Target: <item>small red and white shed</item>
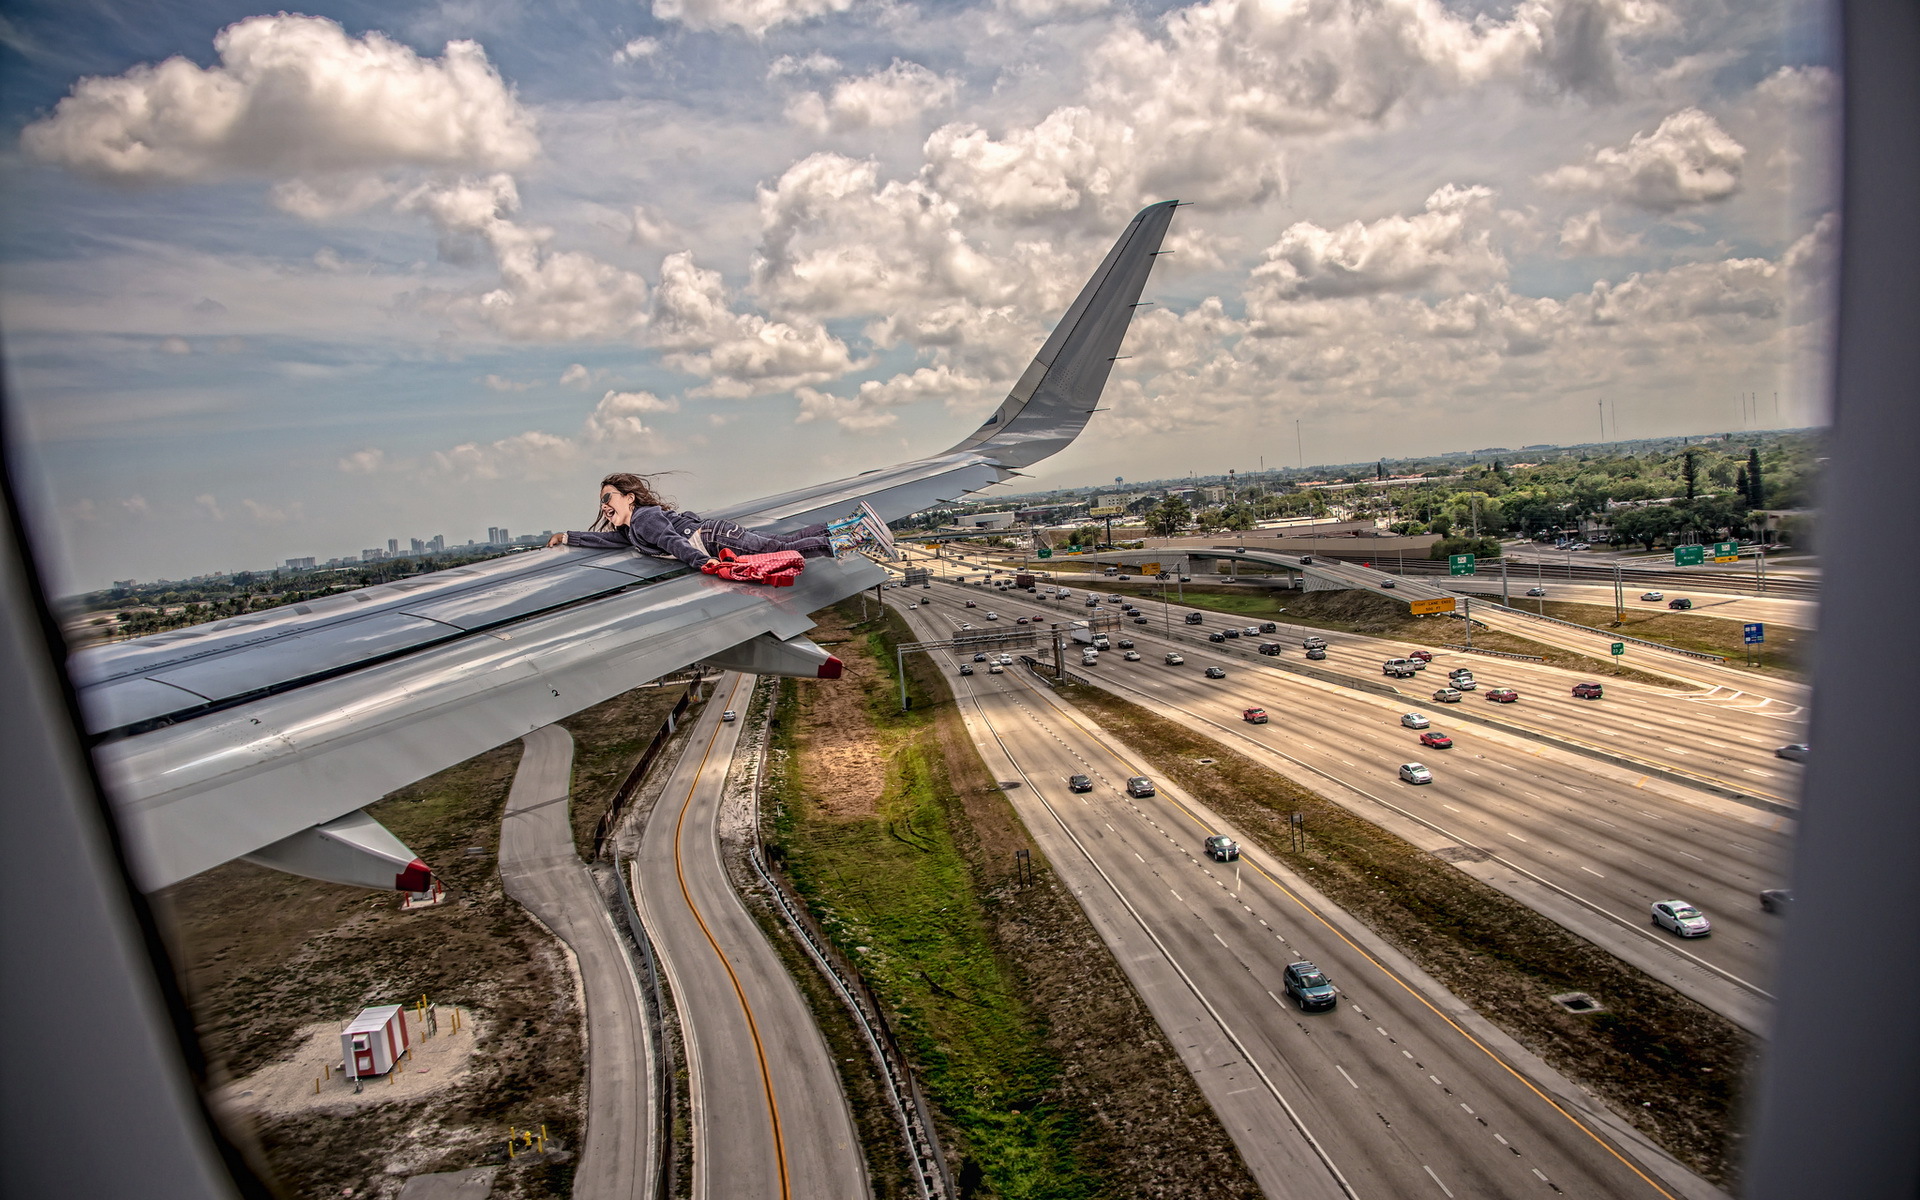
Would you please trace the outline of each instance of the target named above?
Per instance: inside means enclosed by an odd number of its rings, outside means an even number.
[[[407,1023],[402,1005],[364,1008],[341,1032],[344,1069],[349,1078],[357,1079],[387,1074],[409,1047]]]

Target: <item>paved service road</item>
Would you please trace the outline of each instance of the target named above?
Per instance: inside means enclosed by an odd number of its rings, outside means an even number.
[[[694,1195],[697,1200],[852,1200],[869,1195],[863,1156],[830,1052],[799,990],[734,891],[720,856],[718,833],[728,772],[741,724],[720,721],[722,709],[746,707],[754,677],[721,675],[687,746],[648,821],[637,863],[642,916],[665,967],[688,1050],[694,1129]]]
[[[504,890],[568,944],[576,957],[586,998],[588,1107],[586,1131],[572,1193],[578,1200],[646,1200],[654,1174],[652,1070],[641,991],[625,949],[584,863],[577,856],[567,814],[573,741],[563,728],[551,725],[528,734],[503,817],[499,862]]]
[[[1136,801],[1120,791],[1125,778],[1144,770],[1125,748],[1016,672],[953,679],[963,713],[990,769],[1022,784],[1007,794],[1186,1060],[1268,1195],[1324,1195],[1342,1187],[1358,1197],[1651,1197],[1712,1194],[1563,1082],[1551,1076],[1450,996],[1257,850],[1239,868],[1202,859],[1199,843],[1210,832],[1236,833],[1195,798],[1162,783],[1158,797]],[[1331,1013],[1302,1013],[1286,998],[1280,976],[1286,964],[1305,958],[1327,970],[1343,997]],[[1076,771],[1095,778],[1094,793],[1074,796],[1064,782]],[[925,609],[913,614],[930,634],[939,628]],[[1275,1150],[1292,1151],[1293,1165],[1277,1163]],[[1300,1153],[1309,1134],[1320,1154]]]

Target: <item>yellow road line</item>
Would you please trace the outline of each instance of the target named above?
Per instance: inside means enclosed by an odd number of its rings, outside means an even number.
[[[674,862],[677,880],[685,902],[713,951],[727,973],[748,1025],[768,1105],[781,1197],[785,1200],[791,1198],[791,1184],[777,1099],[763,1042],[751,1008],[734,967],[720,947],[691,895],[684,873],[680,850],[685,817],[723,726],[717,722],[676,821],[674,837]],[[739,689],[740,682],[737,676],[728,698],[730,706]]]

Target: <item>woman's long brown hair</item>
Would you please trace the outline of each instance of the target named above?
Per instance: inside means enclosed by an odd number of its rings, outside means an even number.
[[[663,499],[653,487],[653,481],[661,476],[673,472],[663,472],[648,476],[625,472],[617,472],[607,475],[601,482],[600,489],[611,487],[635,499],[636,506],[653,506],[671,509],[672,505]],[[589,528],[590,532],[613,528],[603,511],[599,511],[594,523]]]

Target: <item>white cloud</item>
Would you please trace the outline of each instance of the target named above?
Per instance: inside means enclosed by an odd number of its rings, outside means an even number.
[[[826,75],[838,72],[841,66],[840,60],[817,50],[803,56],[783,55],[774,60],[769,67],[766,77],[773,79],[802,75]]]
[[[965,376],[944,365],[898,374],[885,381],[863,380],[852,396],[840,397],[803,386],[795,391],[801,402],[796,424],[831,419],[849,432],[871,432],[896,424],[898,416],[893,410],[931,399],[944,399],[949,410],[972,410],[991,395],[994,385],[986,380]]]
[[[283,508],[259,502],[249,498],[243,499],[242,504],[257,525],[274,526],[285,524],[291,521],[300,521],[303,517],[303,505],[299,502],[292,502]]]
[[[1771,102],[1797,108],[1812,108],[1829,104],[1838,97],[1839,80],[1833,70],[1818,66],[1783,66],[1765,78],[1755,88],[1756,95]]]
[[[639,37],[629,41],[612,55],[612,60],[616,65],[644,60],[657,55],[662,49],[662,43],[656,39],[648,37]]]
[[[141,518],[151,515],[151,509],[148,501],[142,495],[134,494],[121,501],[121,505],[130,517]]]
[[[596,441],[640,436],[650,432],[643,419],[647,414],[679,412],[680,404],[677,399],[663,399],[649,392],[621,392],[608,390],[585,422],[587,436]]]
[[[648,290],[642,277],[579,252],[548,249],[551,230],[520,225],[509,218],[520,206],[513,178],[499,173],[484,180],[464,179],[452,184],[423,185],[399,201],[403,209],[422,212],[449,236],[476,236],[490,249],[501,273],[500,286],[476,295],[432,298],[443,308],[481,321],[512,340],[560,341],[633,337],[646,325]]]
[[[181,58],[136,66],[122,75],[81,79],[49,116],[27,127],[21,139],[29,154],[98,180],[130,184],[254,178],[276,181],[275,201],[298,214],[323,217],[376,201],[387,193],[378,177],[399,167],[434,171],[518,168],[532,161],[540,149],[532,120],[475,42],[450,41],[439,59],[426,58],[374,31],[356,39],[326,18],[282,14],[247,18],[221,31],[213,41],[221,61],[208,69]]]
[[[185,339],[175,336],[163,339],[159,344],[158,349],[164,354],[180,356],[192,354],[192,347]]]
[[[666,350],[667,364],[708,380],[702,394],[737,397],[781,391],[826,382],[858,367],[846,345],[814,320],[774,321],[760,315],[733,311],[719,272],[698,267],[687,251],[666,257],[655,297],[650,343]]]
[[[734,28],[758,38],[777,26],[809,20],[832,13],[844,12],[851,8],[853,0],[653,0],[652,13],[658,20],[678,22],[696,30],[715,31]]]
[[[1606,228],[1600,209],[1594,209],[1585,213],[1569,216],[1563,224],[1558,236],[1560,254],[1571,257],[1617,257],[1642,249],[1638,235],[1617,235]]]
[[[1264,261],[1251,273],[1256,288],[1249,299],[1249,312],[1295,298],[1322,299],[1395,291],[1470,287],[1506,277],[1508,263],[1492,245],[1487,229],[1470,230],[1471,223],[1490,215],[1493,192],[1483,187],[1462,188],[1449,184],[1431,194],[1422,212],[1411,217],[1393,215],[1366,225],[1356,220],[1331,231],[1304,221],[1291,226],[1263,254]]]
[[[1599,148],[1587,163],[1566,165],[1542,177],[1544,185],[1568,191],[1596,193],[1655,212],[1672,212],[1728,199],[1740,189],[1745,148],[1703,111],[1689,107],[1667,116],[1652,133],[1635,133],[1625,146]]]
[[[1034,22],[1080,17],[1107,10],[1111,5],[1111,0],[994,0],[994,6],[997,10]]]
[[[386,462],[385,452],[377,448],[368,448],[351,453],[337,460],[337,468],[344,473],[353,474],[372,474],[380,470]]]
[[[524,381],[510,379],[496,374],[487,374],[482,381],[484,386],[493,391],[504,392],[521,392],[539,386],[539,382],[530,380]]]
[[[639,246],[664,247],[676,243],[684,245],[687,238],[677,225],[646,206],[636,204],[631,211],[632,241]]]
[[[210,494],[199,494],[194,499],[194,503],[214,521],[225,521],[225,515],[215,497]]]
[[[863,76],[841,79],[826,97],[817,92],[805,92],[793,97],[786,108],[788,118],[819,133],[851,131],[912,123],[927,111],[951,104],[958,92],[958,79],[939,75],[917,63],[895,59],[889,67]]]
[[[564,369],[558,381],[563,386],[591,387],[603,373],[591,370],[579,363],[573,363]]]

